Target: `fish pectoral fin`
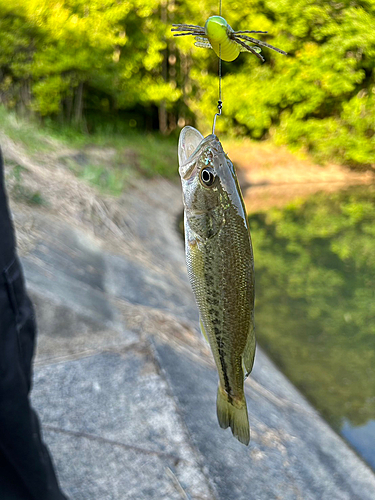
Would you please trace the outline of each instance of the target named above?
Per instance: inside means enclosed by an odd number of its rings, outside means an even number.
[[[209,342],[208,337],[206,332],[201,318],[199,320],[201,332],[204,338],[209,345]]]
[[[251,372],[253,367],[256,347],[254,327],[253,321],[251,321],[250,329],[247,341],[242,357],[243,367],[245,375],[245,380]]]
[[[220,427],[224,429],[230,427],[234,436],[243,444],[248,445],[250,440],[250,432],[247,409],[245,397],[239,401],[231,401],[228,395],[219,383],[217,395],[217,415]]]

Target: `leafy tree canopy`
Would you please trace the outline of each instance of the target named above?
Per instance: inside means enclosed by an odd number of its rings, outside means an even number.
[[[90,113],[103,118],[106,112],[110,117],[122,110],[151,110],[164,133],[186,123],[196,123],[204,131],[209,131],[218,98],[217,59],[213,51],[194,47],[192,37],[173,38],[170,24],[183,22],[203,25],[208,16],[218,13],[218,4],[212,0],[91,0],[0,0],[0,99],[9,106],[29,110],[39,115],[80,122]],[[218,122],[218,131],[247,135],[259,140],[271,136],[277,141],[304,148],[323,160],[332,158],[355,167],[370,167],[375,165],[375,0],[314,1],[310,0],[253,0],[246,2],[234,1],[223,5],[223,14],[234,29],[259,29],[268,31],[270,35],[259,35],[265,40],[287,51],[286,57],[265,48],[261,49],[267,61],[264,65],[252,55],[243,52],[234,63],[223,64],[224,77],[223,82],[224,114]]]

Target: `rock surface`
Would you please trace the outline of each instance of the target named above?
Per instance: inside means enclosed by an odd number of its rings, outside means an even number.
[[[61,216],[59,210],[12,207],[21,240],[26,230],[34,236],[22,258],[29,290],[36,308],[39,331],[32,400],[41,418],[45,439],[52,451],[62,487],[72,500],[172,499],[273,500],[373,500],[375,496],[375,475],[336,434],[258,348],[254,371],[245,384],[252,438],[249,447],[242,446],[230,433],[219,428],[216,417],[217,376],[210,352],[198,333],[198,315],[186,275],[182,242],[177,231],[177,220],[182,210],[180,187],[158,179],[141,183],[118,200],[100,204],[93,194],[92,202],[85,201],[85,214],[70,207]],[[87,209],[90,205],[96,210],[88,226]]]

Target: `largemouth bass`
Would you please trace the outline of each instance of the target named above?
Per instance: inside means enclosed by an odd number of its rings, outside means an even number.
[[[201,331],[210,344],[219,375],[219,384],[217,396],[217,415],[219,423],[222,428],[230,427],[234,436],[241,442],[247,445],[250,439],[250,433],[244,387],[244,379],[252,370],[255,352],[254,317],[254,267],[253,254],[245,207],[233,165],[223,150],[221,143],[215,135],[210,135],[205,138],[198,130],[188,126],[181,131],[178,150],[179,166],[183,192],[186,260],[189,278],[200,314]]]

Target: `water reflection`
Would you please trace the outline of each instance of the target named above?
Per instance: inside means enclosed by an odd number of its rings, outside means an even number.
[[[372,467],[375,471],[375,455],[374,451],[375,435],[375,420],[371,420],[363,426],[352,426],[349,421],[345,421],[341,429],[341,434],[359,451],[362,456]]]
[[[250,221],[256,264],[256,321],[258,341],[294,384],[300,389],[331,425],[343,435],[371,466],[375,468],[375,346],[375,191],[373,187],[359,187],[335,194],[317,194],[305,202],[295,203],[283,209],[275,209],[263,214],[251,215]]]

